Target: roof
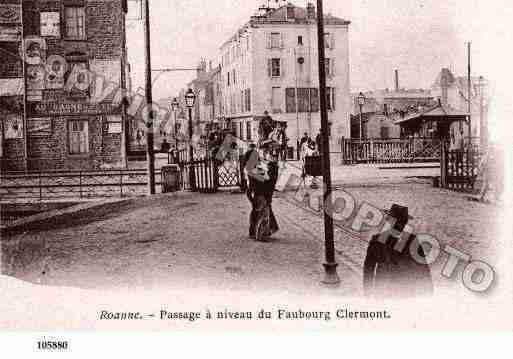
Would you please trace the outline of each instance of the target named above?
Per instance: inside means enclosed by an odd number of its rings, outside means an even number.
[[[460,111],[446,105],[442,105],[440,102],[434,107],[432,107],[424,111],[406,116],[393,122],[396,124],[405,124],[406,122],[410,122],[426,120],[433,121],[444,121],[448,119],[451,120],[465,118],[470,115],[466,112]]]
[[[285,25],[292,24],[316,24],[316,17],[308,19],[307,14],[308,12],[306,8],[293,5],[289,1],[288,5],[284,5],[275,9],[269,8],[266,15],[256,15],[251,17],[250,21],[246,23],[237,30],[234,35],[230,37],[227,41],[223,42],[220,48],[222,48],[227,44],[235,40],[250,27],[268,24],[281,24]],[[349,25],[351,22],[342,18],[334,16],[331,14],[324,14],[324,21],[325,25]],[[292,19],[288,18],[287,14],[288,12],[288,8],[294,9],[294,18]]]

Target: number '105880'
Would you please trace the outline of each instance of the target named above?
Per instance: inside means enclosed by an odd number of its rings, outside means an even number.
[[[38,341],[37,344],[37,348],[40,350],[64,350],[68,349],[68,342],[66,341]]]

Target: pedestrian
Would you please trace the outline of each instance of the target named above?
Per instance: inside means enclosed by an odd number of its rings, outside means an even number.
[[[280,145],[280,158],[282,161],[286,161],[287,157],[287,148],[288,148],[287,144],[289,139],[288,138],[286,134],[286,123],[283,123],[280,127],[279,141]]]
[[[248,149],[241,158],[240,161],[241,175],[242,179],[241,184],[242,190],[247,190],[249,185],[249,181],[248,174],[251,171],[257,166],[258,162],[258,152],[255,143],[250,143]],[[248,194],[248,191],[245,192]]]
[[[278,224],[272,209],[272,199],[278,177],[278,163],[271,153],[271,149],[267,146],[263,148],[263,158],[260,158],[255,168],[248,173],[249,183],[247,195],[252,207],[249,220],[249,237],[256,240],[257,223],[261,220],[263,216],[269,215],[269,232],[264,234],[266,239],[279,230]]]
[[[137,143],[140,147],[141,144],[142,136],[142,132],[139,128],[136,133],[136,139]]]
[[[319,132],[316,136],[315,141],[317,148],[317,149],[320,154],[322,151],[322,136],[320,130]]]
[[[161,152],[164,153],[168,153],[170,151],[171,147],[171,146],[167,141],[165,138],[161,144]]]
[[[429,266],[426,262],[426,255],[416,236],[412,234],[402,233],[411,216],[408,213],[408,208],[394,203],[389,210],[385,210],[387,222],[393,223],[391,229],[373,236],[368,246],[363,268],[363,279],[364,295],[376,298],[399,297],[412,297],[430,295],[433,291],[433,285]]]

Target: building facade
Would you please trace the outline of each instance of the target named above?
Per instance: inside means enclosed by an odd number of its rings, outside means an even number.
[[[470,77],[470,97],[468,86],[468,77],[464,76],[455,76],[448,68],[443,68],[435,80],[431,88],[431,91],[434,97],[440,99],[442,105],[447,106],[457,111],[469,113],[469,99],[470,101],[470,116],[472,128],[472,137],[481,137],[481,133],[485,132],[487,120],[488,100],[488,82],[482,77]],[[463,130],[465,136],[468,136],[468,126],[457,123],[452,126]]]
[[[320,128],[317,33],[316,9],[312,3],[305,9],[288,3],[277,8],[261,8],[258,14],[254,16],[227,41],[220,47],[220,74],[223,117],[226,122],[235,132],[238,137],[244,140],[257,140],[258,120],[267,111],[275,121],[287,122],[287,135],[290,140],[289,145],[295,147],[298,139],[305,131],[313,137],[317,134]],[[328,115],[331,126],[330,134],[334,144],[342,137],[348,137],[350,132],[350,115],[351,105],[349,76],[348,21],[329,15],[325,19],[325,31]]]
[[[1,48],[13,50],[0,53],[2,64],[0,68],[0,97],[9,99],[9,106],[2,106],[2,170],[95,169],[105,167],[125,167],[126,115],[125,103],[126,85],[126,47],[125,30],[126,0],[53,0],[37,1],[31,0],[13,1],[2,1],[0,14],[12,14],[20,21],[11,23],[0,17],[0,34]],[[18,92],[13,96],[11,92],[14,87]]]
[[[401,137],[400,126],[395,123],[397,119],[405,117],[409,114],[418,112],[433,106],[435,102],[434,98],[429,90],[419,89],[402,89],[397,87],[393,90],[388,89],[365,92],[365,103],[362,107],[362,138],[383,139],[397,138]],[[352,94],[353,106],[351,120],[351,138],[360,138],[360,108],[357,98],[359,94]]]

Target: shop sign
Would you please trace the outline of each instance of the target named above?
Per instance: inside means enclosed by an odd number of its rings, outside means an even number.
[[[91,115],[110,114],[119,113],[121,109],[119,105],[114,105],[107,103],[33,103],[28,106],[29,114],[36,117],[44,116],[67,115]]]
[[[21,9],[20,5],[14,4],[0,4],[0,24],[21,24]]]
[[[23,124],[22,117],[17,114],[11,114],[5,116],[3,125],[4,131],[4,139],[19,139],[23,138]]]
[[[38,137],[47,136],[51,135],[51,118],[29,118],[27,122],[27,126],[28,134],[32,137]]]
[[[0,42],[17,42],[21,41],[21,26],[4,26],[0,25]]]

